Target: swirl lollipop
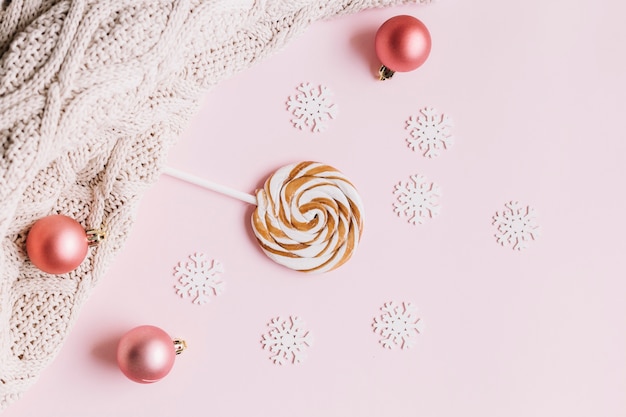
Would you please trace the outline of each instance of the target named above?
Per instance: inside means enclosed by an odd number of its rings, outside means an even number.
[[[307,161],[288,165],[279,169],[267,179],[262,189],[258,189],[255,196],[225,187],[168,167],[163,172],[168,175],[241,200],[257,206],[252,215],[251,225],[260,247],[269,258],[282,265],[298,271],[319,273],[330,271],[342,265],[351,257],[359,242],[363,227],[363,206],[361,198],[353,185],[342,173],[331,166],[316,162]]]

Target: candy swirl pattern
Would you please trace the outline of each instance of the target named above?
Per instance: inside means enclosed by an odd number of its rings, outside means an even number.
[[[267,179],[263,188],[257,191],[257,207],[252,216],[252,227],[258,242],[265,254],[276,262],[294,270],[320,273],[330,271],[342,265],[351,257],[359,242],[363,228],[363,206],[361,198],[352,183],[340,172],[331,166],[316,162],[302,162],[282,167]]]

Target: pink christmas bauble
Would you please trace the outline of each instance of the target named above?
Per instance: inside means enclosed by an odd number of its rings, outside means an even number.
[[[62,215],[50,215],[39,220],[31,227],[26,240],[26,251],[32,263],[42,271],[53,274],[64,274],[77,268],[86,257],[88,249],[88,238],[85,230],[75,219]]]
[[[431,50],[431,37],[429,32],[425,25],[419,20],[411,16],[405,15],[400,15],[391,18],[384,22],[379,28],[376,34],[375,41],[375,45],[376,53],[382,64],[392,71],[399,72],[404,72],[411,71],[419,67],[425,62],[429,55]]]
[[[148,325],[143,325],[134,328],[129,331],[120,339],[117,350],[117,362],[122,372],[130,379],[136,382],[143,383],[151,383],[159,381],[169,373],[174,364],[176,353],[176,347],[171,337],[163,330],[157,327]]]

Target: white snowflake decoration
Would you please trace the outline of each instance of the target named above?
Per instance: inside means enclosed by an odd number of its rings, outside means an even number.
[[[302,130],[306,127],[311,129],[312,132],[321,132],[327,128],[329,119],[336,117],[338,110],[338,106],[330,101],[332,94],[328,88],[322,85],[315,87],[308,83],[304,83],[297,87],[299,93],[294,96],[290,96],[287,102],[288,110],[296,117],[291,120],[293,126]]]
[[[264,349],[268,350],[271,354],[270,359],[276,364],[281,365],[286,363],[290,363],[294,364],[302,362],[306,355],[306,349],[312,345],[312,338],[308,330],[304,330],[304,323],[299,317],[291,316],[285,320],[280,317],[273,318],[268,324],[270,331],[262,336],[261,342]]]
[[[407,140],[409,148],[416,152],[418,150],[423,151],[423,156],[430,158],[437,157],[441,151],[449,149],[454,144],[454,138],[451,132],[453,125],[452,121],[448,115],[440,114],[432,107],[428,107],[420,110],[421,115],[415,116],[411,116],[406,122],[406,128],[409,132],[410,136]]]
[[[397,197],[397,202],[394,203],[394,211],[400,216],[404,215],[408,217],[408,222],[414,225],[423,223],[426,219],[435,217],[440,213],[439,199],[441,196],[441,189],[437,184],[427,181],[425,177],[421,175],[416,174],[410,176],[410,180],[405,183],[400,182],[395,186],[394,193]]]
[[[415,343],[415,336],[421,333],[422,329],[422,323],[420,318],[416,316],[416,309],[411,303],[405,302],[398,305],[393,302],[383,304],[385,305],[381,309],[384,314],[374,319],[373,325],[374,331],[382,337],[379,341],[384,348],[392,349],[397,345],[402,349],[413,347]]]
[[[212,296],[217,296],[223,293],[225,286],[224,282],[220,276],[224,271],[222,264],[218,261],[214,260],[209,260],[203,253],[195,253],[189,256],[189,261],[181,261],[175,268],[174,276],[178,279],[179,283],[175,285],[176,292],[183,298],[188,297],[194,297],[192,303],[201,305],[209,302]]]
[[[506,209],[501,212],[497,212],[493,217],[493,224],[498,229],[495,235],[497,242],[503,246],[510,246],[515,250],[521,250],[527,248],[530,241],[534,240],[538,237],[540,229],[536,221],[535,210],[529,206],[523,206],[517,201],[512,201],[505,204]]]

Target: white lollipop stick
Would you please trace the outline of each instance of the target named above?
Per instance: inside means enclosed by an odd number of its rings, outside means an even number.
[[[163,171],[163,173],[174,178],[187,182],[212,191],[217,192],[242,201],[251,204],[258,205],[256,196],[216,183],[207,180],[179,170],[166,166]]]

